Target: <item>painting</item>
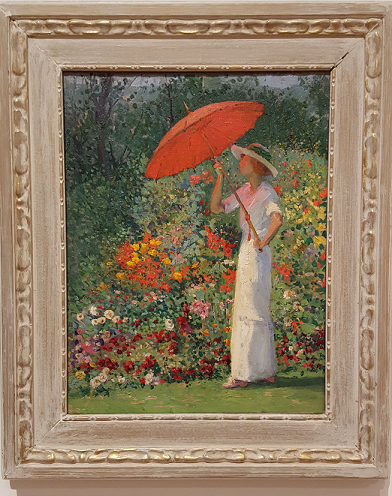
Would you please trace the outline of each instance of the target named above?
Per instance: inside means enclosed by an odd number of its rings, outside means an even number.
[[[68,342],[68,413],[323,413],[325,370],[327,165],[330,78],[328,74],[208,73],[69,73],[64,74],[64,110],[67,234]]]

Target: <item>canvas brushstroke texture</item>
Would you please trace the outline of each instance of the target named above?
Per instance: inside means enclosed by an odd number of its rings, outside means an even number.
[[[324,408],[325,290],[327,166],[329,79],[327,75],[298,75],[230,74],[222,75],[126,74],[65,74],[64,89],[66,151],[68,306],[69,355],[68,362],[69,411],[74,413],[269,412],[322,412]],[[272,284],[271,303],[278,373],[273,384],[251,384],[246,388],[225,391],[222,387],[231,370],[231,333],[236,274],[241,236],[237,211],[227,214],[210,212],[210,199],[217,179],[212,159],[190,169],[156,180],[145,177],[146,167],[163,136],[188,113],[186,107],[193,111],[213,103],[234,100],[259,102],[265,105],[264,113],[250,130],[236,141],[241,147],[257,142],[268,148],[270,161],[278,172],[277,178],[266,178],[278,197],[284,221],[280,231],[271,243],[272,261]],[[236,189],[245,183],[236,159],[228,148],[218,158]],[[232,193],[225,180],[223,197]]]

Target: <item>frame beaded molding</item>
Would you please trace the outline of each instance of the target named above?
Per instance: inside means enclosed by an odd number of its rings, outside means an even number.
[[[381,58],[382,32],[381,19],[376,18],[273,20],[247,18],[223,20],[205,19],[186,20],[120,19],[114,20],[24,19],[11,20],[10,38],[11,68],[10,74],[12,126],[12,154],[14,181],[14,237],[16,242],[15,281],[17,361],[16,398],[18,448],[16,452],[16,464],[104,464],[225,462],[232,463],[301,463],[306,462],[360,464],[371,464],[374,452],[375,384],[374,356],[375,350],[375,302],[377,230],[377,186],[379,151],[381,94]],[[361,306],[360,331],[359,450],[336,449],[213,449],[203,448],[188,450],[174,449],[111,449],[85,450],[35,449],[33,437],[33,400],[32,381],[33,359],[32,298],[32,250],[28,99],[27,90],[27,45],[29,37],[64,38],[73,36],[89,38],[100,37],[144,37],[148,36],[173,37],[218,36],[247,37],[365,37],[365,122],[363,140],[362,202]],[[120,420],[128,416],[69,416],[63,420]],[[61,261],[62,271],[65,275],[65,224],[63,207],[60,226],[62,231]],[[330,138],[334,132],[334,88],[335,76],[332,70],[331,87],[331,117]],[[64,202],[63,152],[62,136],[60,132],[60,159],[61,201]],[[329,195],[329,210],[332,204],[333,150],[330,146]],[[284,66],[286,70],[314,70],[327,68],[321,66]],[[205,66],[192,67],[176,66],[175,70],[213,70]],[[62,71],[60,67],[57,73],[59,101],[62,94]],[[256,66],[230,68],[222,65],[218,70],[257,70]],[[324,419],[328,416],[296,415],[297,420]],[[112,70],[147,70],[139,66],[120,67],[115,66]],[[261,416],[266,419],[291,418],[286,415]],[[174,418],[211,418],[203,414],[196,416],[177,416]],[[64,343],[66,328],[66,312],[62,316]],[[64,311],[66,292],[64,275],[62,285]],[[160,65],[148,68],[157,71],[169,69]],[[263,70],[278,70],[279,66],[264,66]],[[59,103],[59,129],[62,129],[61,108]],[[96,66],[83,66],[78,69],[97,70]],[[65,412],[66,397],[63,389],[62,405]],[[235,417],[243,419],[256,417],[250,414]],[[326,376],[327,390],[330,381],[328,366]],[[66,364],[66,344],[61,352]],[[213,418],[230,419],[229,415],[220,415]],[[332,237],[328,234],[328,246],[330,250]],[[66,372],[63,371],[63,387],[66,382]],[[329,233],[332,218],[328,213]],[[331,412],[327,401],[326,414]],[[331,345],[327,341],[327,355]],[[326,304],[330,305],[330,293]],[[329,255],[328,266],[332,263]]]

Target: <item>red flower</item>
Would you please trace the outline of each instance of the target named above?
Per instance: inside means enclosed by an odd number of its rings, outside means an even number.
[[[324,188],[320,193],[320,198],[324,198],[323,199],[327,198],[327,188]]]
[[[190,183],[193,185],[197,184],[201,179],[202,178],[198,175],[190,175]]]
[[[282,190],[280,186],[281,185],[276,185],[274,188],[274,189],[279,196],[282,196],[283,192],[282,194]]]
[[[130,360],[128,361],[123,363],[123,367],[125,371],[129,373],[134,367],[134,363]]]

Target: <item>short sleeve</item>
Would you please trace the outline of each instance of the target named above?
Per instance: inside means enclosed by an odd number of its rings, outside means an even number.
[[[224,210],[225,213],[230,213],[236,209],[239,208],[239,204],[234,194],[229,197],[223,200],[222,203]]]
[[[276,212],[282,215],[282,213],[278,204],[272,201],[268,203],[266,209],[266,215],[271,217],[272,213]]]
[[[280,213],[278,214],[282,215],[282,210],[281,212],[279,198],[276,192],[272,186],[270,186],[269,191],[268,197],[266,199],[266,216],[270,216],[275,212]]]
[[[240,207],[240,206],[234,194],[227,198],[222,201],[223,208],[225,213],[230,213],[236,209]],[[239,189],[238,188],[237,193],[241,199],[245,193],[247,188],[247,184],[246,184]]]

